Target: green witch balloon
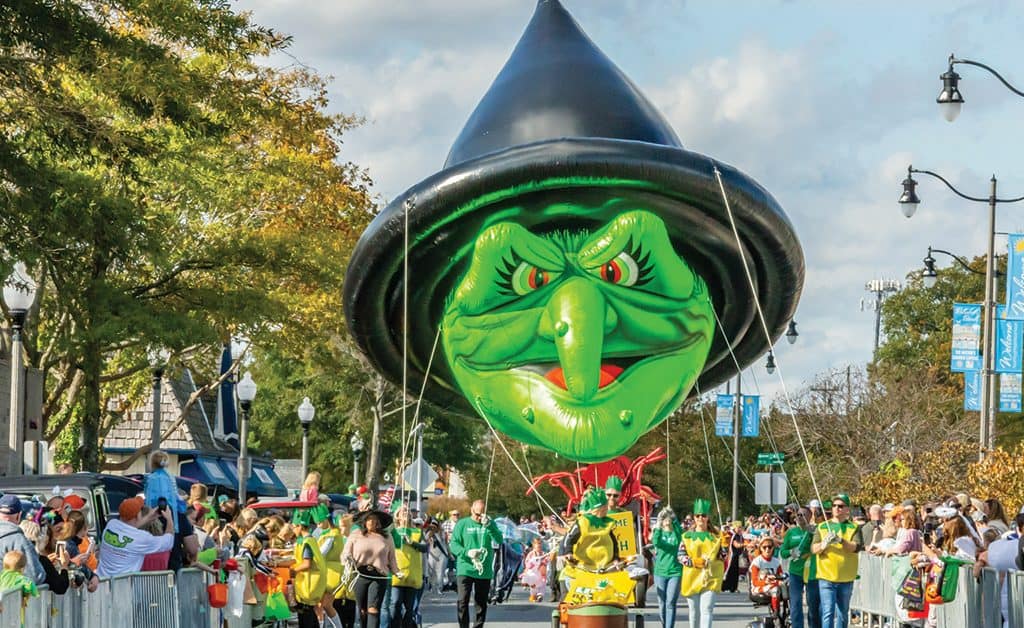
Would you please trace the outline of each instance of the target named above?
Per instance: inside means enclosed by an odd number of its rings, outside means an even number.
[[[661,114],[590,40],[556,0],[541,0],[520,42],[456,140],[443,169],[394,200],[370,225],[353,254],[345,284],[345,306],[351,334],[371,363],[395,384],[406,376],[411,394],[420,391],[441,410],[481,416],[498,431],[580,461],[602,461],[620,454],[677,408],[697,385],[706,391],[736,372],[733,357],[743,366],[759,358],[783,332],[796,307],[804,276],[802,250],[782,207],[760,186],[734,168],[685,149]],[[761,304],[770,338],[756,317],[755,301]],[[753,291],[747,281],[744,259],[754,278]],[[406,287],[403,257],[407,251],[409,275]]]

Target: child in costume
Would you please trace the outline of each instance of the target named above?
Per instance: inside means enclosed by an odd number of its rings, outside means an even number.
[[[531,550],[527,554],[524,561],[524,570],[520,577],[521,581],[530,587],[530,602],[539,602],[543,600],[546,589],[548,554],[544,549],[540,538],[534,538]]]
[[[717,592],[721,591],[724,572],[724,561],[726,550],[723,546],[722,538],[709,522],[710,501],[698,498],[693,505],[694,528],[682,533],[682,543],[679,553],[679,559],[683,566],[681,585],[681,594],[688,602],[690,628],[709,628],[712,624],[714,604]]]
[[[778,557],[774,556],[774,542],[769,536],[760,540],[756,556],[752,559],[750,568],[751,576],[751,594],[772,597],[778,596],[783,576],[781,562]]]
[[[580,506],[581,513],[567,534],[562,544],[562,554],[570,554],[569,562],[579,567],[592,571],[599,571],[607,567],[618,558],[618,544],[612,532],[615,521],[607,517],[608,511],[607,498],[600,489],[592,488],[585,494]]]
[[[39,594],[36,583],[23,574],[27,564],[27,559],[23,553],[15,549],[6,553],[3,558],[3,570],[0,574],[0,590],[20,589],[22,593],[22,613],[29,597],[37,597]]]

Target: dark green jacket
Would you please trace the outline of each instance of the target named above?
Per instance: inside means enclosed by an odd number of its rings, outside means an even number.
[[[449,544],[451,552],[456,556],[456,575],[489,580],[493,577],[494,552],[492,545],[500,546],[504,539],[493,519],[485,526],[475,521],[470,516],[458,522],[452,532]],[[477,561],[482,564],[479,571],[468,554],[469,550],[482,549],[483,551]]]

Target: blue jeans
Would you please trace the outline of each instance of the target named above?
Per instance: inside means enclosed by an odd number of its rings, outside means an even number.
[[[838,583],[822,580],[818,580],[820,595],[822,628],[847,628],[849,624],[849,611],[853,588],[853,582]]]
[[[821,628],[820,605],[820,597],[817,582],[813,580],[806,584],[801,575],[789,573],[788,577],[790,601],[790,619],[792,628],[805,628],[805,620],[803,598],[806,591],[807,603],[806,624],[807,628]]]
[[[680,594],[680,575],[668,577],[655,575],[654,578],[658,600],[659,608],[659,617],[664,628],[673,628],[675,623],[676,607]]]
[[[392,587],[391,592],[390,616],[389,623],[394,628],[415,628],[416,624],[417,603],[420,591],[421,590],[409,587]]]

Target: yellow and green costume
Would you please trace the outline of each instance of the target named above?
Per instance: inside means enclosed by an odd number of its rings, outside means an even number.
[[[416,589],[421,589],[423,585],[423,552],[416,549],[409,543],[404,542],[403,538],[408,537],[411,543],[422,543],[422,529],[411,527],[394,529],[393,536],[396,540],[396,561],[399,572],[405,575],[400,579],[397,574],[392,576],[392,587],[406,587]]]
[[[710,591],[720,592],[724,575],[724,563],[721,556],[722,550],[722,537],[710,531],[700,531],[691,530],[682,533],[682,551],[690,560],[683,567],[680,587],[682,596],[687,597]],[[709,515],[710,504],[707,500],[697,499],[694,505],[694,515]],[[702,566],[698,567],[692,565],[695,559],[700,559]]]

